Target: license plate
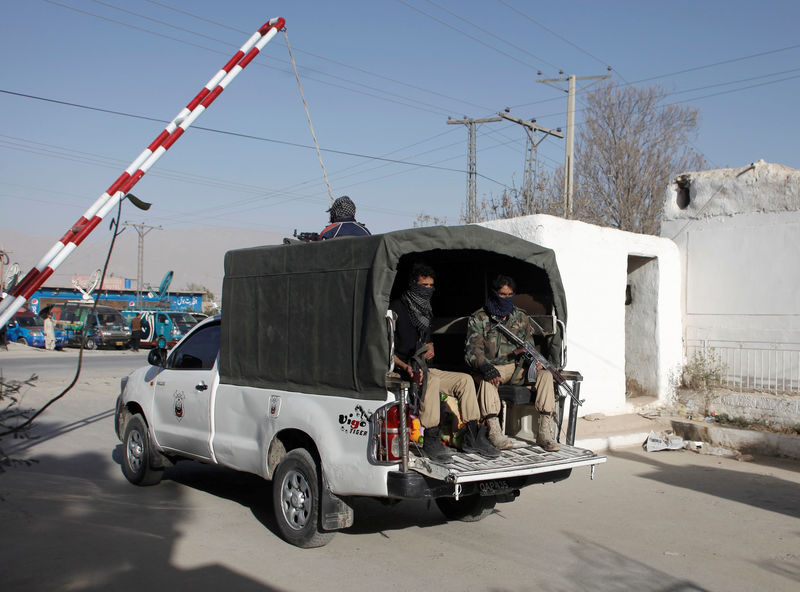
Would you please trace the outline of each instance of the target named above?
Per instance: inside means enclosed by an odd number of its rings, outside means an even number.
[[[116,346],[122,346],[123,344],[123,342],[119,341],[117,343],[116,341]]]
[[[482,496],[491,496],[511,492],[514,488],[505,480],[490,480],[492,481],[480,482],[479,485],[479,494]]]

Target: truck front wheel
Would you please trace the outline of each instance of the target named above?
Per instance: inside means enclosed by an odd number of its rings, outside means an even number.
[[[122,469],[125,476],[131,483],[142,486],[155,485],[161,481],[163,474],[163,469],[155,469],[151,467],[152,453],[147,426],[141,414],[134,414],[127,422],[123,439],[123,448]]]
[[[492,513],[496,504],[496,498],[493,496],[474,495],[463,497],[458,500],[449,497],[443,498],[436,498],[435,503],[448,520],[460,520],[466,522],[476,522],[485,518]]]
[[[320,524],[320,482],[318,464],[307,450],[300,448],[288,452],[278,466],[273,477],[273,504],[275,517],[282,537],[289,543],[302,548],[320,547],[328,543],[333,537],[335,533],[322,531]]]

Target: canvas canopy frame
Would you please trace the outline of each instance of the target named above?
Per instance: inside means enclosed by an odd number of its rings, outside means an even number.
[[[566,300],[554,251],[511,235],[475,225],[402,230],[380,235],[341,238],[317,242],[298,242],[229,251],[225,258],[220,366],[221,381],[227,384],[373,400],[386,400],[386,375],[389,363],[390,338],[385,317],[391,299],[398,297],[406,287],[408,272],[415,261],[424,261],[436,269],[437,279],[433,307],[436,317],[457,318],[472,313],[484,304],[489,283],[500,272],[515,278],[519,293],[530,295],[566,325]],[[563,336],[560,332],[552,337],[545,355],[558,366]],[[463,340],[460,351],[450,352],[451,360],[463,355]]]

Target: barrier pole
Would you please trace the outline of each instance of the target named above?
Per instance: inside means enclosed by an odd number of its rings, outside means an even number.
[[[209,81],[184,109],[173,119],[147,148],[128,166],[123,173],[92,205],[51,249],[42,258],[0,303],[0,328],[4,326],[32,295],[119,202],[123,199],[154,164],[183,134],[225,89],[232,81],[258,54],[263,48],[285,25],[285,20],[279,17],[272,19],[260,27],[234,55]]]

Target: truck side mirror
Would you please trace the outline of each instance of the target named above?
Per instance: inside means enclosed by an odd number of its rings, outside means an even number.
[[[153,366],[165,367],[167,358],[167,350],[162,348],[154,348],[149,352],[148,357],[148,363]]]

